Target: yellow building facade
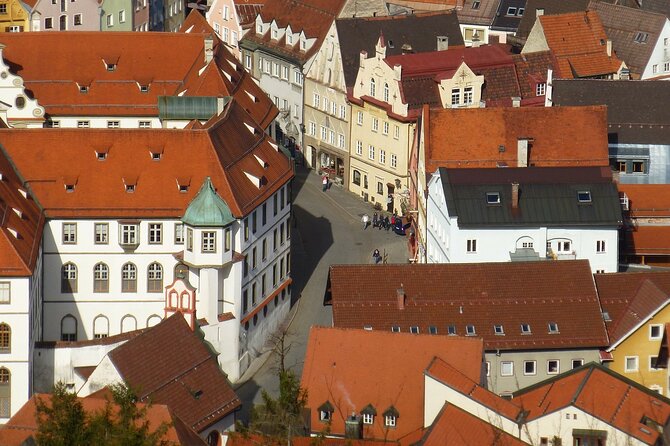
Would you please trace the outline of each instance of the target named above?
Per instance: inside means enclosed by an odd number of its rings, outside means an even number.
[[[29,31],[29,9],[28,11],[29,5],[18,0],[0,0],[0,31],[5,32],[18,32]]]

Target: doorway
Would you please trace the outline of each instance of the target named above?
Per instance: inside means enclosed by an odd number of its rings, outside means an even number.
[[[388,190],[387,201],[387,212],[392,213],[394,212],[394,193],[395,187],[390,183],[388,183],[387,186]]]

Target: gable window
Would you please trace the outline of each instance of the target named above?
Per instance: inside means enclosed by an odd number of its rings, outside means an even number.
[[[319,412],[319,420],[323,422],[327,422],[331,420],[332,419],[332,415],[334,411],[334,406],[328,401],[327,401],[317,408]]]
[[[578,202],[581,203],[591,203],[592,200],[590,191],[579,191],[577,194]]]
[[[460,102],[460,89],[454,88],[456,89],[452,89],[451,96],[451,100],[452,106],[458,106]]]
[[[6,323],[0,323],[0,352],[5,353],[9,353],[11,349],[11,330],[10,326]]]
[[[570,252],[571,248],[571,242],[569,241],[559,241],[557,244],[557,250],[559,253],[563,253]]]
[[[149,244],[162,244],[162,224],[158,223],[149,223]]]
[[[366,405],[361,412],[363,424],[370,425],[374,424],[374,419],[377,414],[377,412],[375,408],[370,404]]]
[[[72,293],[77,292],[77,267],[72,263],[67,263],[62,266],[61,285],[61,293]]]
[[[383,101],[387,103],[389,102],[389,87],[388,83],[384,83],[383,92]]]
[[[477,240],[475,239],[468,239],[466,243],[466,252],[469,253],[476,253],[477,251]]]
[[[514,363],[511,361],[502,361],[500,364],[500,372],[501,376],[513,376],[514,374]]]
[[[535,375],[536,375],[536,361],[532,360],[526,360],[528,361],[524,361],[524,375],[528,376]]]
[[[559,360],[548,360],[547,363],[547,374],[558,374],[560,371],[560,364]]]
[[[0,304],[9,304],[11,301],[11,283],[9,282],[0,282]]]
[[[121,291],[125,293],[130,292],[136,292],[137,288],[137,270],[136,266],[132,263],[127,263],[122,266],[122,287]]]
[[[77,319],[71,315],[67,315],[62,318],[61,323],[61,341],[73,342],[77,340],[77,329],[78,325],[77,323]]]
[[[147,292],[162,292],[163,284],[163,269],[160,263],[155,262],[150,264],[148,268],[147,281]]]
[[[202,231],[202,253],[216,253],[216,232],[212,231]]]
[[[538,83],[536,86],[536,96],[542,96],[546,94],[546,83]]]
[[[103,263],[99,263],[94,266],[94,292],[109,292],[109,270],[107,265]]]
[[[606,251],[605,246],[605,240],[598,240],[596,243],[596,252],[599,253],[605,253]]]
[[[649,339],[652,340],[658,340],[662,338],[662,331],[663,325],[657,324],[653,324],[649,326]]]
[[[63,244],[76,244],[76,230],[77,226],[76,223],[63,223],[62,227],[63,229],[62,240]]]
[[[375,97],[376,93],[376,83],[374,78],[371,78],[370,81],[369,90],[370,96]]]
[[[473,102],[473,88],[471,87],[465,87],[464,89],[463,102],[466,105],[471,105]]]

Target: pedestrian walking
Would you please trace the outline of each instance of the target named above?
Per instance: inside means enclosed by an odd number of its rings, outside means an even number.
[[[326,192],[328,188],[328,177],[329,176],[325,175],[322,177],[323,191],[324,192]]]
[[[367,214],[363,214],[361,221],[362,221],[363,225],[363,229],[364,231],[367,227],[369,222],[369,217]]]
[[[378,264],[381,260],[381,255],[378,249],[375,249],[372,255],[375,264]]]

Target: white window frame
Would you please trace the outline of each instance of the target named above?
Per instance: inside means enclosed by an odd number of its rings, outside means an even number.
[[[216,253],[216,231],[202,231],[201,246],[201,253]]]
[[[386,158],[386,151],[382,149],[380,149],[379,154],[379,163],[381,164],[385,164]]]
[[[607,253],[606,252],[606,241],[604,240],[600,240],[596,241],[596,253],[601,254]]]
[[[362,111],[358,111],[357,114],[357,125],[363,125],[363,113]]]
[[[62,244],[77,244],[77,223],[68,222],[62,224]]]
[[[501,361],[500,364],[500,376],[506,377],[510,376],[514,376],[514,362],[512,361]],[[510,368],[509,372],[506,373],[504,369],[506,365],[507,366],[511,367]]]
[[[477,239],[467,239],[466,244],[466,253],[468,253],[473,254],[477,252]]]
[[[372,425],[374,422],[374,415],[369,413],[364,413],[363,415],[362,413],[362,418],[363,424],[368,425]]]
[[[375,148],[373,145],[369,145],[368,148],[368,157],[370,160],[374,160],[375,158]]]
[[[542,96],[546,94],[546,83],[540,83],[536,84],[536,96]]]
[[[148,244],[162,244],[163,237],[162,236],[162,223],[148,223]]]
[[[523,363],[523,375],[526,376],[535,376],[537,373],[537,361],[535,360],[524,360]],[[533,364],[533,368],[532,372],[528,372],[526,368],[527,363],[528,364]]]
[[[139,244],[139,225],[135,223],[131,223],[127,224],[119,224],[119,235],[120,233],[119,242],[122,245],[135,245]]]
[[[639,371],[639,357],[637,356],[625,356],[624,363],[624,370],[626,373],[630,373]],[[629,360],[632,360],[634,363],[634,368],[630,368],[629,365]]]
[[[391,415],[386,415],[385,418],[385,426],[388,427],[396,427],[396,423],[397,421],[395,416]]]
[[[384,121],[383,123],[382,130],[382,134],[384,135],[388,135],[389,133],[389,123],[388,121]]]
[[[661,324],[650,324],[649,327],[649,340],[658,340],[662,339],[663,335],[663,325]],[[653,328],[658,328],[658,336],[653,336]]]
[[[396,169],[397,167],[397,155],[393,154],[391,154],[390,157],[390,164],[391,168]]]
[[[378,118],[374,117],[372,117],[371,120],[371,130],[374,132],[378,132],[379,128],[379,122]]]
[[[174,230],[174,242],[176,245],[180,245],[184,244],[184,224],[182,223],[175,223]]]
[[[0,283],[0,304],[10,304],[11,302],[11,282],[5,281],[1,282]]]
[[[94,223],[94,244],[109,244],[109,223]]]
[[[548,359],[546,363],[546,373],[549,375],[559,374],[560,372],[560,360],[556,359]],[[550,364],[552,363],[556,363],[556,371],[551,371],[550,368]]]
[[[362,141],[358,140],[357,142],[356,140],[356,154],[360,156],[362,156],[363,150],[363,145]]]

